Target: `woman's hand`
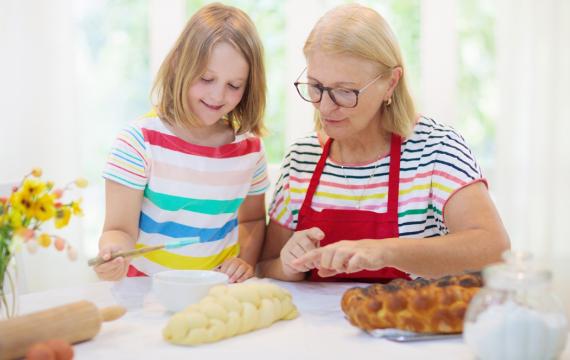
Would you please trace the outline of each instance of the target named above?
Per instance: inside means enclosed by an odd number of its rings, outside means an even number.
[[[93,268],[99,278],[106,281],[117,281],[121,279],[126,276],[130,262],[129,260],[122,257],[117,257],[111,261],[104,263]],[[105,260],[109,259],[113,253],[126,250],[124,247],[117,244],[111,244],[109,245],[105,245],[101,248],[99,252],[99,256]]]
[[[300,263],[296,263],[295,260],[302,257],[306,254],[317,249],[319,247],[319,243],[325,236],[324,232],[318,228],[314,227],[309,229],[295,232],[283,247],[280,253],[280,257],[284,273],[289,274],[294,274],[308,271],[315,267],[312,261],[305,261]]]
[[[371,240],[341,241],[319,248],[310,251],[292,262],[292,266],[296,267],[309,266],[313,266],[319,269],[318,275],[322,277],[327,277],[335,275],[339,273],[351,273],[366,270],[377,270],[387,266],[384,261],[385,257],[385,248],[382,246],[387,244],[387,239],[382,240]]]
[[[230,283],[242,282],[252,277],[254,273],[254,270],[252,266],[244,260],[236,257],[225,260],[216,270],[217,271],[224,273],[228,275]]]

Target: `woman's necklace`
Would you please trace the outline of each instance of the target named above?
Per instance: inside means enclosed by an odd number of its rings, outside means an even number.
[[[380,153],[375,161],[375,164],[369,177],[367,182],[363,186],[359,196],[353,191],[353,186],[350,182],[349,177],[347,176],[342,155],[342,151],[339,151],[339,156],[342,164],[340,164],[346,184],[353,195],[357,200],[357,209],[361,209],[361,203],[364,197],[366,190],[370,184],[375,174],[379,163]]]

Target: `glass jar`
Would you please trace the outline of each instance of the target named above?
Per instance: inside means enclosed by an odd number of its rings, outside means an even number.
[[[484,286],[471,301],[466,312],[463,337],[467,344],[481,360],[525,360],[556,359],[564,349],[568,334],[568,320],[564,312],[562,305],[550,289],[552,275],[550,271],[538,267],[532,262],[530,254],[519,252],[505,252],[503,256],[504,262],[486,267],[483,271]]]

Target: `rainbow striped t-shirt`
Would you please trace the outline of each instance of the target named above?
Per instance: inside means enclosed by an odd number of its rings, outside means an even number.
[[[175,241],[189,237],[200,237],[199,243],[176,249],[155,251],[133,259],[131,264],[143,273],[150,274],[167,269],[212,269],[229,257],[239,254],[237,210],[246,196],[263,194],[268,188],[267,166],[261,139],[250,134],[237,135],[232,143],[217,147],[200,146],[186,142],[172,133],[158,117],[146,117],[132,123],[120,132],[111,151],[103,173],[104,178],[134,189],[143,190],[144,196],[140,217],[137,247],[151,246]]]
[[[482,178],[481,171],[463,138],[452,128],[438,123],[431,119],[420,117],[410,137],[404,140],[401,150],[400,176],[398,209],[400,237],[419,238],[443,235],[448,232],[444,222],[444,214],[445,204],[456,191],[476,181],[486,181]],[[312,208],[318,211],[325,209],[359,209],[383,213],[387,211],[388,189],[388,178],[390,159],[389,154],[370,164],[341,165],[328,158],[313,199]],[[315,133],[295,142],[290,148],[283,162],[280,175],[269,211],[270,218],[285,227],[295,230],[297,226],[298,214],[308,188],[310,180],[321,154],[323,145]]]

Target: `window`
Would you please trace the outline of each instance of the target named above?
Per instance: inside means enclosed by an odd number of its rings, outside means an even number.
[[[94,2],[85,0],[77,3],[76,14],[76,25],[79,31],[76,32],[76,74],[75,79],[77,92],[76,101],[77,117],[81,124],[81,142],[80,159],[83,175],[89,179],[90,185],[84,193],[85,211],[87,215],[84,219],[84,252],[90,257],[98,253],[98,241],[104,217],[104,192],[101,171],[116,134],[129,121],[134,120],[150,108],[149,93],[152,79],[149,68],[148,1],[111,0]]]
[[[150,40],[157,29],[151,26],[153,0],[140,1],[130,0],[82,1],[76,3],[76,19],[78,30],[76,37],[77,57],[76,62],[77,114],[82,126],[82,138],[81,161],[84,173],[93,185],[86,196],[87,213],[91,215],[86,218],[87,252],[93,255],[97,250],[97,241],[103,219],[103,183],[100,173],[115,134],[128,122],[146,112],[150,107],[149,94],[154,76],[151,64],[154,55],[156,62],[161,62],[164,55],[153,53]],[[299,100],[292,84],[304,64],[302,45],[312,26],[328,9],[348,1],[342,0],[297,1],[263,0],[228,0],[223,3],[241,8],[253,19],[262,38],[266,54],[268,89],[266,123],[270,133],[265,142],[268,158],[274,169],[281,161],[289,142],[312,129],[312,107]],[[493,150],[495,113],[493,76],[494,64],[494,6],[491,1],[462,0],[456,3],[456,16],[449,28],[457,32],[457,64],[456,103],[452,104],[458,117],[453,123],[467,139],[484,168],[492,168],[491,155]],[[421,104],[422,89],[429,89],[431,84],[423,85],[422,53],[421,49],[423,12],[422,7],[438,5],[431,0],[361,0],[361,4],[369,6],[380,12],[390,23],[400,42],[408,70],[410,87]],[[179,28],[170,26],[172,39],[176,38],[185,22],[198,8],[212,1],[196,0],[179,0],[180,7],[187,9]],[[166,19],[181,18],[177,6],[166,8],[164,3],[154,2],[168,13]]]
[[[459,50],[458,59],[459,63],[458,92],[458,127],[469,143],[483,169],[491,172],[493,168],[493,160],[495,137],[495,122],[497,118],[497,97],[495,75],[495,5],[489,0],[463,0],[459,2],[458,21],[458,32]]]

